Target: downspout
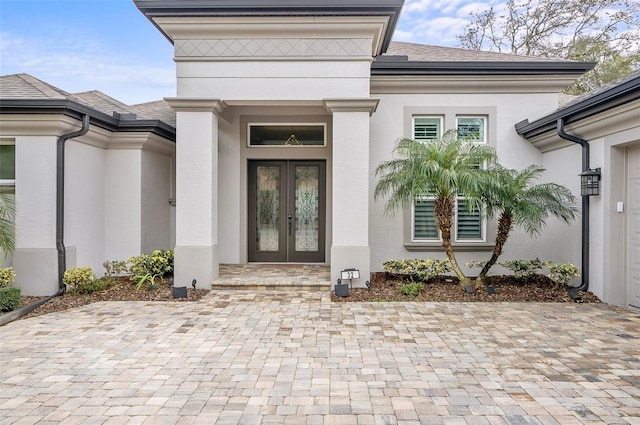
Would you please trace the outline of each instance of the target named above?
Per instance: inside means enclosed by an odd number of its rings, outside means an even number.
[[[87,133],[89,129],[90,117],[84,113],[81,130],[61,135],[57,140],[56,153],[56,246],[58,254],[58,291],[53,294],[35,302],[5,314],[0,317],[0,327],[27,314],[54,298],[63,294],[66,290],[66,286],[63,282],[63,276],[66,269],[66,249],[64,243],[64,178],[65,142],[70,139],[81,136]]]
[[[569,288],[569,295],[573,298],[575,302],[580,302],[581,298],[577,292],[580,291],[587,291],[589,287],[589,219],[590,215],[589,202],[589,196],[582,196],[582,212],[581,216],[582,238],[581,261],[582,262],[581,285],[575,288]],[[582,149],[582,172],[588,171],[590,166],[590,147],[588,141],[575,136],[568,134],[564,131],[564,118],[558,118],[557,123],[557,133],[560,138],[579,144]]]
[[[82,126],[80,130],[62,135],[58,138],[56,150],[57,159],[56,168],[56,246],[58,254],[58,291],[54,296],[62,295],[65,292],[66,286],[63,282],[63,276],[66,269],[66,249],[64,243],[64,210],[65,180],[64,176],[65,168],[65,144],[67,140],[84,135],[88,132],[89,128],[90,118],[88,114],[84,114],[82,121]]]

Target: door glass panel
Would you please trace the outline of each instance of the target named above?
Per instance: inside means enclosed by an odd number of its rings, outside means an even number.
[[[295,250],[301,252],[318,251],[319,239],[318,194],[318,188],[319,170],[317,166],[295,166]]]
[[[280,167],[274,166],[257,166],[257,203],[256,219],[257,251],[279,251],[279,227],[280,223],[279,219],[280,213],[279,209],[280,201]]]

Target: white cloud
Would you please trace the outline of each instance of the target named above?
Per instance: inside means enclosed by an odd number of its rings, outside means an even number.
[[[0,35],[0,45],[2,52],[2,61],[0,61],[0,74],[27,73],[68,92],[78,92],[92,90],[98,90],[123,102],[131,104],[158,99],[164,96],[172,96],[175,91],[175,71],[172,63],[166,65],[159,63],[152,63],[145,57],[129,57],[118,52],[95,41],[87,40],[86,35],[81,42],[71,34],[64,34],[62,38],[53,37],[49,39],[21,38],[5,32]]]
[[[480,13],[490,9],[491,5],[486,2],[473,2],[465,5],[460,8],[456,11],[456,16],[463,18],[469,18],[472,13]]]

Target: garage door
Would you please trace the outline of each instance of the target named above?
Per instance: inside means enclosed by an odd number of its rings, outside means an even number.
[[[628,300],[629,304],[640,309],[640,148],[628,149],[628,192],[627,201],[628,205],[627,224],[627,251],[628,255],[627,262],[628,272],[627,270],[628,293],[629,295]]]

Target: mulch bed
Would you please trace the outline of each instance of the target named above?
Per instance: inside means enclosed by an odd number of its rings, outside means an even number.
[[[487,284],[493,285],[496,293],[491,295],[486,289],[475,289],[470,295],[459,285],[457,277],[442,276],[429,280],[417,297],[401,294],[400,287],[410,281],[405,277],[382,272],[372,274],[371,289],[361,288],[352,288],[348,297],[337,297],[332,292],[331,299],[336,302],[575,302],[567,293],[567,288],[555,288],[553,282],[545,276],[541,275],[525,280],[518,280],[511,276],[487,276]],[[157,289],[151,290],[147,285],[138,291],[128,277],[117,277],[107,289],[89,294],[76,294],[68,292],[48,302],[21,318],[33,317],[103,301],[148,301],[187,302],[198,301],[208,294],[209,290],[188,288],[186,299],[174,299],[171,288],[165,283],[158,285]],[[584,303],[600,303],[599,298],[589,292],[578,292]],[[30,304],[43,297],[22,296],[20,307]]]
[[[154,301],[181,302],[198,301],[210,292],[210,290],[187,288],[187,298],[180,298],[174,299],[171,287],[167,286],[167,278],[153,290],[146,285],[137,291],[135,284],[130,281],[128,277],[116,277],[113,284],[104,290],[87,294],[76,294],[68,292],[51,300],[23,317],[22,318],[32,317],[82,306],[96,302],[107,301]],[[20,307],[27,305],[44,297],[35,297],[23,296],[21,298]]]
[[[351,289],[348,297],[338,297],[332,292],[332,301],[339,302],[387,302],[391,301],[404,302],[410,301],[427,302],[575,302],[569,295],[566,288],[555,288],[555,283],[542,274],[529,279],[518,280],[511,276],[487,276],[486,281],[487,285],[493,285],[496,293],[491,295],[486,288],[474,289],[472,293],[468,293],[459,285],[459,281],[456,277],[446,276],[440,276],[426,282],[421,292],[415,297],[402,294],[400,289],[403,284],[411,281],[406,277],[382,272],[372,273],[371,289],[363,288],[355,288]],[[581,292],[578,292],[584,303],[601,303],[600,299],[590,292]]]

